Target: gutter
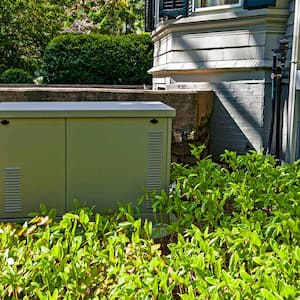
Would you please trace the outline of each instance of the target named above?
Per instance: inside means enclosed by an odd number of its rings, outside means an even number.
[[[295,0],[294,26],[293,35],[293,40],[291,61],[290,76],[289,94],[288,103],[288,123],[287,146],[287,154],[286,158],[287,162],[292,162],[297,159],[296,155],[297,135],[297,122],[299,118],[299,104],[296,100],[296,83],[299,78],[299,72],[296,71],[300,69],[300,65],[298,60],[300,41],[299,35],[300,27],[300,0]]]

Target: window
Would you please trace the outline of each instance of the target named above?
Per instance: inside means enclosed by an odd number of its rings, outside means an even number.
[[[236,8],[252,9],[256,9],[276,7],[276,0],[145,0],[145,31],[151,31],[159,24],[161,19],[173,19],[179,17],[185,17],[192,16],[194,15],[189,13],[191,8],[190,4],[192,1],[192,11],[196,11],[209,13],[214,10]]]
[[[204,8],[210,9],[223,8],[238,7],[242,5],[242,0],[194,0],[194,6],[195,10],[202,9],[206,9]]]

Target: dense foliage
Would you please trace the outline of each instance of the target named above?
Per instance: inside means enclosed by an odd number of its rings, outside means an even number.
[[[22,69],[14,68],[12,69],[8,69],[1,74],[0,77],[0,83],[33,83],[33,79],[31,75],[26,71]]]
[[[92,32],[97,33],[113,35],[143,32],[144,23],[144,1],[140,0],[93,0],[89,1],[75,0],[70,8],[66,12],[68,17],[65,26],[65,31],[69,32],[84,33],[88,33]]]
[[[151,82],[151,76],[147,74],[147,70],[151,68],[153,58],[152,43],[149,35],[145,34],[141,35],[132,34],[128,35],[114,36],[91,34],[92,35],[76,34],[65,34],[52,40],[47,47],[44,56],[44,77],[46,82],[51,83],[79,83],[116,84],[147,84]]]
[[[6,0],[0,2],[0,73],[10,68],[21,68],[32,73],[40,68],[41,59],[45,48],[49,41],[62,32],[93,33],[102,33],[114,35],[126,33],[138,33],[142,32],[143,26],[143,10],[144,2],[141,0],[93,0],[89,1],[77,0],[41,0],[37,1],[33,0]]]
[[[299,162],[277,166],[273,157],[252,152],[240,157],[232,152],[225,152],[222,156],[223,165],[214,163],[208,158],[198,161],[196,166],[191,167],[174,164],[172,173],[173,183],[169,197],[163,192],[157,196],[145,195],[153,198],[153,205],[158,217],[164,208],[173,215],[171,224],[163,226],[171,235],[155,239],[158,228],[152,228],[151,222],[134,218],[130,208],[121,207],[119,212],[112,216],[97,215],[88,208],[65,214],[60,221],[51,220],[51,214],[35,218],[21,226],[6,224],[1,225],[0,252],[0,299],[185,299],[296,299],[300,297],[300,217],[300,169]],[[193,148],[194,155],[199,157],[199,148]]]
[[[55,36],[62,26],[62,23],[65,17],[64,12],[69,2],[71,1],[45,0],[36,1],[32,0],[6,0],[0,2],[0,63],[0,73],[7,69],[16,67],[24,69],[28,71],[34,71],[39,65],[42,51],[50,40]]]

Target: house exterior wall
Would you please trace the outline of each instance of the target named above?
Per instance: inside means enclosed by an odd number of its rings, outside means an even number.
[[[287,61],[286,65],[287,67],[285,71],[285,75],[282,81],[282,98],[284,115],[283,116],[283,141],[282,148],[285,159],[286,156],[288,141],[289,128],[288,123],[288,106],[290,75],[290,71],[292,56],[293,37],[294,25],[295,4],[295,0],[289,0],[289,4],[288,9],[289,13],[286,26],[285,39],[289,40],[289,45],[287,55]]]
[[[300,53],[300,39],[299,35],[300,25],[300,0],[290,0],[290,17],[291,21],[288,27],[288,34],[291,38],[291,50],[290,48],[291,58],[290,65],[289,76],[287,84],[289,85],[288,97],[287,122],[287,146],[286,157],[289,162],[300,158],[300,124],[299,120],[300,112],[300,106],[299,102],[300,100],[299,93],[297,90],[297,69],[299,69]]]
[[[288,63],[290,63],[290,62],[292,47],[293,36],[294,22],[295,4],[295,0],[290,0],[288,10],[289,8],[289,16],[287,21],[285,38],[289,40],[289,46],[288,59]]]
[[[278,0],[275,8],[248,10],[240,8],[223,11],[211,11],[176,20],[162,22],[152,34],[154,45],[154,67],[149,71],[153,76],[153,89],[165,89],[169,90],[184,89],[211,89],[214,93],[214,106],[210,124],[211,133],[210,142],[210,152],[216,157],[226,149],[234,150],[241,153],[253,148],[257,150],[266,147],[270,123],[271,91],[271,85],[272,49],[278,48],[280,40],[288,34],[287,25],[290,5],[286,0]]]

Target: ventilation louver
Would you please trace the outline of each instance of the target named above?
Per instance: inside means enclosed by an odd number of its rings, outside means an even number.
[[[17,167],[13,168],[4,168],[3,172],[4,176],[3,177],[4,181],[3,186],[4,184],[4,211],[7,212],[17,212],[21,211],[22,207],[21,206],[21,169]]]
[[[163,131],[149,131],[148,134],[148,153],[147,158],[148,156],[147,169],[147,188],[148,192],[160,192],[163,187],[163,152]],[[147,207],[150,208],[152,207],[151,199],[146,204]]]
[[[188,1],[186,0],[160,0],[160,17],[164,17],[173,18],[180,16],[187,16]]]

